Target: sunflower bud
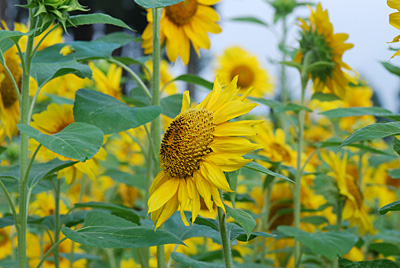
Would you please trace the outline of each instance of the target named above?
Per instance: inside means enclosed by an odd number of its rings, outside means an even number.
[[[274,22],[276,22],[281,18],[283,18],[292,13],[293,11],[298,5],[296,2],[296,0],[275,0],[271,2],[270,1],[271,6],[275,9],[275,13]]]

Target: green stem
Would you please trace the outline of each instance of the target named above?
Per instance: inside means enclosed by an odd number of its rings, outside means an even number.
[[[110,268],[117,268],[117,265],[113,249],[107,248],[105,248],[104,251],[105,251],[107,255],[109,260]]]
[[[55,197],[54,195],[55,201],[55,218],[54,237],[54,241],[56,244],[59,240],[60,228],[61,230],[60,221],[60,202],[61,184],[60,179],[56,178],[55,193],[54,191]],[[55,268],[59,268],[60,263],[59,262],[59,248],[57,245],[54,250],[54,258]]]
[[[52,253],[55,248],[59,246],[59,244],[60,244],[67,239],[65,236],[64,238],[60,240],[53,244],[51,248],[44,254],[39,263],[36,267],[36,268],[40,268],[48,256],[49,255]]]
[[[29,203],[28,198],[28,168],[29,148],[28,150],[29,143],[29,139],[28,135],[21,133],[20,143],[21,141],[20,154],[20,173],[21,177],[19,193],[20,198],[19,203],[19,228],[17,228],[18,232],[18,258],[19,268],[25,268],[27,264],[26,249],[26,233],[27,227],[28,207]],[[22,78],[22,102],[20,103],[21,115],[21,124],[29,125],[30,121],[29,115],[29,84],[31,67],[31,63],[33,56],[32,52],[35,33],[28,36],[24,62]],[[37,20],[33,16],[33,10],[29,8],[30,28],[32,29],[36,28]]]
[[[223,210],[222,208],[218,207],[218,216],[220,233],[222,242],[224,259],[225,265],[226,268],[233,268],[233,262],[232,257],[231,246],[228,232],[226,226],[226,215]],[[219,190],[219,193],[221,197],[223,196],[221,190]]]
[[[9,77],[12,82],[15,92],[17,96],[17,98],[20,104],[22,101],[22,100],[18,85],[17,84],[15,79],[7,65],[5,61],[4,60],[3,66],[7,73]],[[3,55],[1,53],[2,58],[4,59]]]
[[[152,98],[152,96],[148,88],[136,73],[126,65],[119,61],[114,59],[109,59],[109,61],[114,63],[121,67],[131,75],[143,90],[146,95],[149,99],[150,101]]]
[[[300,222],[301,200],[301,186],[302,168],[301,157],[303,152],[304,132],[305,110],[298,111],[298,126],[297,155],[296,175],[294,195],[294,224],[295,228],[300,228]],[[311,53],[307,52],[304,58],[302,70],[301,75],[301,98],[300,105],[304,106],[305,91],[308,81],[308,68],[311,57]],[[299,267],[301,260],[301,255],[300,242],[296,240],[295,243],[294,254],[295,252],[295,267]]]
[[[1,179],[0,180],[0,185],[4,192],[6,196],[14,218],[15,226],[18,226],[18,214],[17,214],[15,205],[12,198],[10,194],[3,183]]]
[[[152,87],[152,105],[159,106],[160,104],[160,63],[161,59],[160,36],[160,23],[161,13],[162,9],[158,8],[152,9],[153,21],[153,60]],[[161,122],[160,116],[152,121],[151,128],[151,134],[154,151],[158,152],[160,151],[161,137]],[[165,268],[165,252],[164,245],[158,245],[157,248],[157,258],[158,268]],[[158,172],[159,168],[159,162],[157,158],[154,162],[153,171]]]
[[[136,249],[137,251],[140,263],[142,268],[150,268],[148,260],[149,260],[149,253],[148,248],[138,248]]]

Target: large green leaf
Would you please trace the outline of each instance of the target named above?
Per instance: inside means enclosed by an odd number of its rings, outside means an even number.
[[[69,158],[76,159],[82,162],[92,158],[102,146],[104,137],[103,132],[95,126],[79,122],[76,122],[69,125],[59,132],[53,135],[47,135],[28,125],[18,124],[17,126],[20,131],[34,139],[50,150],[61,155]]]
[[[70,21],[73,25],[67,23],[67,26],[77,26],[93,24],[99,23],[103,24],[107,24],[116,26],[134,31],[134,30],[121,20],[116,18],[114,18],[109,15],[101,13],[96,13],[94,14],[84,14],[80,15],[70,16]]]
[[[390,243],[382,242],[378,242],[376,243],[372,243],[368,245],[368,249],[371,251],[374,251],[379,253],[386,257],[391,256],[396,256],[400,255],[400,249],[397,245]]]
[[[185,74],[179,76],[172,80],[175,81],[182,81],[193,84],[201,86],[207,89],[212,90],[213,88],[213,83],[202,78],[196,75],[189,74]]]
[[[175,95],[171,95],[162,99],[161,99],[160,103],[162,108],[162,113],[167,116],[171,118],[174,118],[180,113],[182,105],[182,94],[173,94]]]
[[[236,209],[226,206],[226,209],[229,214],[234,220],[240,224],[245,231],[247,235],[247,239],[249,239],[250,235],[251,235],[253,230],[256,225],[256,222],[252,216],[245,211],[240,209]]]
[[[380,215],[383,215],[390,211],[400,211],[400,200],[393,202],[386,205],[380,208],[378,211]]]
[[[400,134],[400,122],[391,122],[389,123],[378,123],[366,126],[356,131],[344,140],[341,146],[343,146],[357,142],[362,141],[383,138],[398,135]]]
[[[320,92],[316,92],[312,95],[311,100],[317,100],[323,102],[328,102],[338,100],[340,100],[341,99],[337,96],[333,94],[327,94]]]
[[[330,110],[323,112],[319,113],[322,115],[326,116],[330,118],[339,118],[357,116],[369,115],[382,117],[389,116],[394,116],[394,114],[390,111],[386,109],[379,107],[351,107],[347,108],[339,108]]]
[[[400,264],[386,259],[382,259],[367,261],[353,262],[347,259],[339,257],[339,262],[338,260],[339,266],[341,268],[400,268]]]
[[[279,226],[277,230],[289,236],[293,236],[296,240],[300,242],[314,252],[322,255],[332,260],[338,255],[342,256],[350,251],[351,249],[356,243],[358,239],[354,234],[348,232],[342,231],[319,232],[313,233],[309,233],[301,230],[294,227],[288,226]]]
[[[23,36],[28,34],[29,33],[24,33],[17,31],[0,30],[0,41],[3,40],[11,38],[19,38]]]
[[[32,63],[32,69],[31,73],[33,78],[37,81],[39,87],[41,87],[48,82],[53,79],[64,75],[72,73],[81,78],[91,77],[92,71],[87,65],[79,63],[75,61],[66,61],[64,62],[50,62],[42,63],[36,62]]]
[[[184,0],[134,0],[137,4],[147,9],[156,8],[166,7],[172,5],[176,4],[183,1]]]
[[[283,179],[287,180],[293,183],[294,183],[294,181],[290,179],[285,176],[274,172],[268,169],[267,169],[259,164],[255,162],[249,162],[244,165],[244,169],[245,168],[252,170],[269,175]]]
[[[389,176],[393,178],[394,179],[400,179],[400,168],[396,169],[389,170]]]
[[[83,227],[77,231],[64,227],[62,229],[62,233],[71,240],[82,245],[105,248],[132,248],[147,247],[166,244],[183,244],[183,241],[171,233],[164,230],[159,230],[155,231],[153,228],[138,226],[131,222],[105,212],[99,211],[90,211],[86,216]]]
[[[103,209],[112,212],[112,214],[125,219],[139,225],[140,221],[140,219],[138,213],[134,210],[130,208],[120,205],[110,203],[96,202],[88,202],[84,203],[78,203],[74,204],[75,208],[86,208]]]
[[[393,157],[394,155],[394,154],[371,147],[366,145],[360,144],[350,144],[346,146],[360,149],[361,151],[365,152],[369,152],[371,153],[384,155]],[[343,144],[342,143],[341,141],[328,141],[319,143],[318,149],[319,148],[334,147],[339,147]]]
[[[86,89],[81,89],[76,92],[75,102],[73,110],[75,121],[88,123],[96,126],[102,130],[105,134],[109,134],[127,130],[132,128],[136,128],[153,120],[161,114],[161,107],[157,106],[152,106],[136,108],[128,106],[115,98],[97,91]]]

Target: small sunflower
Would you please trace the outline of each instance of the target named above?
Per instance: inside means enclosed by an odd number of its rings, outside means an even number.
[[[210,49],[210,42],[207,33],[219,34],[221,29],[216,22],[220,20],[216,11],[210,6],[219,2],[221,0],[184,0],[183,2],[167,7],[163,9],[160,22],[161,26],[160,35],[162,44],[166,40],[166,51],[169,60],[174,62],[179,54],[185,66],[188,64],[190,55],[190,42],[199,57],[200,55],[199,48]],[[148,24],[142,35],[143,41],[142,46],[146,55],[152,53],[152,28],[153,20],[151,10],[149,10],[147,16]]]
[[[8,256],[12,255],[12,248],[13,250],[12,243],[11,228],[12,227],[8,226],[0,229],[0,260],[4,259]],[[2,216],[1,214],[0,212],[0,216]]]
[[[356,168],[352,168],[352,166],[348,164],[347,154],[344,155],[342,159],[332,151],[328,151],[330,152],[321,154],[323,161],[329,166],[330,170],[327,174],[336,180],[337,185],[340,195],[346,198],[345,204],[343,208],[342,215],[343,220],[348,220],[351,226],[357,226],[362,234],[374,232],[374,228],[372,225],[371,220],[368,214],[368,209],[365,204],[363,194],[358,183],[358,176],[355,172]]]
[[[122,68],[117,66],[116,64],[109,64],[106,74],[98,67],[92,62],[89,62],[89,66],[92,70],[93,74],[92,73],[93,83],[94,87],[99,91],[103,93],[111,96],[119,100],[121,100],[122,91],[120,86],[121,84]]]
[[[397,9],[397,12],[389,14],[389,24],[398,29],[400,29],[400,1],[396,0],[387,0],[387,4],[390,8],[395,9]],[[392,43],[399,42],[400,38],[400,35],[398,35],[389,43]],[[399,56],[400,54],[400,49],[391,57],[392,58],[395,56]]]
[[[300,47],[294,59],[295,62],[302,63],[306,54],[311,52],[311,63],[321,61],[332,63],[332,66],[320,67],[310,72],[310,76],[314,83],[314,90],[334,94],[340,97],[344,97],[350,80],[348,76],[342,69],[352,70],[352,68],[342,61],[342,57],[345,51],[351,49],[354,44],[346,43],[344,42],[348,39],[348,35],[344,33],[333,33],[333,26],[329,20],[328,10],[323,10],[320,2],[317,6],[315,11],[310,8],[311,12],[309,19],[309,24],[304,20],[300,18],[302,31],[301,34]]]
[[[181,112],[171,123],[162,140],[160,154],[161,170],[154,180],[150,189],[150,197],[148,202],[149,212],[157,229],[164,222],[180,207],[181,217],[185,224],[189,224],[184,214],[184,209],[189,207],[192,212],[192,223],[195,220],[200,210],[201,205],[199,196],[202,196],[208,209],[213,212],[213,203],[225,210],[225,209],[217,189],[232,192],[223,172],[230,172],[238,169],[250,161],[241,156],[262,146],[252,143],[242,136],[257,135],[252,126],[260,121],[254,120],[227,122],[250,111],[258,104],[244,102],[250,90],[241,96],[238,96],[237,77],[224,89],[216,79],[213,89],[200,104],[190,109],[190,100],[188,92],[184,93]]]
[[[238,75],[238,86],[241,90],[240,93],[244,93],[249,87],[255,87],[251,94],[253,97],[263,97],[267,93],[272,92],[272,85],[270,82],[270,77],[265,68],[262,67],[256,56],[239,47],[235,46],[225,50],[223,55],[219,57],[219,66],[216,73],[223,84],[228,84],[234,77]]]
[[[73,111],[73,106],[67,104],[59,105],[54,103],[49,105],[45,111],[32,116],[33,121],[31,126],[48,135],[52,135],[58,133],[70,124],[74,122]],[[107,155],[106,151],[101,147],[94,157],[84,162],[79,162],[72,166],[64,169],[58,172],[59,177],[64,176],[68,184],[72,183],[75,179],[79,179],[85,174],[94,181],[101,171],[99,160],[104,161]],[[72,160],[72,159],[57,154],[44,147],[39,150],[36,160],[45,162],[55,158],[65,161]],[[38,144],[35,140],[31,139],[30,141],[33,151]]]

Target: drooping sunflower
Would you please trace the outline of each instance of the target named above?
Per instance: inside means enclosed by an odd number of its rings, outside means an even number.
[[[238,86],[241,90],[240,93],[244,93],[249,87],[255,87],[251,94],[254,97],[263,97],[266,93],[270,93],[272,90],[272,86],[270,76],[265,68],[262,67],[256,56],[237,46],[235,46],[225,50],[223,55],[219,56],[218,67],[215,73],[219,76],[221,83],[228,84],[237,75],[239,76],[238,81]]]
[[[58,133],[70,124],[74,122],[73,111],[73,106],[67,104],[59,105],[54,103],[49,105],[45,111],[32,116],[33,121],[31,126],[48,135],[52,135]],[[85,162],[80,162],[70,167],[64,169],[58,172],[58,176],[60,177],[64,176],[68,184],[72,183],[75,179],[80,179],[85,173],[90,179],[95,180],[97,175],[99,175],[101,171],[99,160],[104,161],[107,155],[106,151],[105,151],[102,146],[95,156]],[[65,161],[72,160],[68,158],[55,153],[44,147],[41,147],[36,158],[38,161],[45,162],[55,158]],[[32,146],[32,150],[34,150],[38,144],[35,140],[31,139],[30,142],[30,146]]]
[[[387,4],[390,8],[397,9],[397,12],[389,14],[389,23],[394,27],[400,30],[400,1],[396,0],[387,0]],[[400,39],[400,35],[398,35],[389,43],[392,43],[399,42]],[[395,56],[399,56],[400,54],[400,49],[394,54],[393,54],[391,58],[392,58]]]
[[[216,78],[213,89],[200,104],[191,109],[188,91],[184,93],[182,106],[180,114],[172,121],[162,140],[160,154],[161,170],[151,185],[148,205],[152,220],[157,228],[164,222],[180,207],[182,222],[189,224],[184,214],[184,209],[189,207],[192,212],[192,223],[196,218],[200,209],[200,195],[203,199],[208,209],[213,212],[213,203],[225,210],[225,209],[217,189],[232,192],[223,172],[230,172],[238,169],[251,160],[241,157],[252,150],[259,149],[260,145],[252,143],[242,136],[250,136],[256,134],[252,126],[260,121],[253,120],[229,122],[229,120],[247,113],[253,109],[257,104],[244,102],[251,90],[240,96],[238,95],[237,82],[237,76],[226,88],[222,88]]]
[[[220,20],[216,11],[210,6],[219,2],[221,0],[184,0],[183,2],[164,8],[162,12],[160,24],[160,33],[161,43],[166,42],[166,50],[169,61],[175,61],[179,54],[185,66],[188,64],[190,55],[190,42],[199,57],[200,55],[199,48],[210,49],[210,41],[207,34],[210,33],[217,34],[221,32],[221,29],[216,22]],[[153,20],[151,10],[149,10],[147,16],[148,24],[142,35],[143,41],[142,46],[146,55],[152,53],[152,28]]]
[[[310,63],[321,61],[327,62],[333,64],[325,67],[321,66],[310,72],[310,76],[314,83],[314,91],[323,92],[334,94],[342,98],[345,94],[349,84],[350,78],[342,69],[352,70],[353,69],[341,60],[345,51],[351,49],[354,44],[344,43],[348,39],[348,35],[344,33],[338,33],[334,34],[333,30],[333,26],[329,20],[328,10],[323,10],[319,2],[315,11],[310,8],[311,14],[307,23],[304,19],[300,19],[302,31],[301,34],[300,47],[294,59],[295,62],[302,63],[306,54],[310,54]]]
[[[343,220],[348,220],[351,226],[357,226],[362,234],[374,232],[374,228],[371,222],[371,220],[368,214],[368,209],[364,202],[364,197],[358,182],[358,175],[353,172],[357,169],[351,167],[348,163],[347,154],[343,155],[342,160],[338,155],[331,151],[321,154],[323,161],[329,166],[330,170],[327,175],[335,179],[340,195],[346,198],[345,204],[343,208],[342,215]]]

